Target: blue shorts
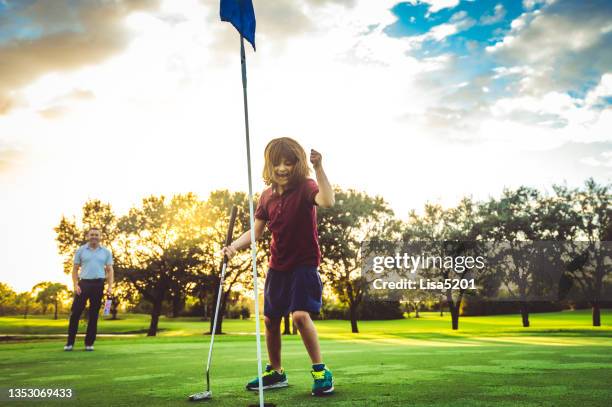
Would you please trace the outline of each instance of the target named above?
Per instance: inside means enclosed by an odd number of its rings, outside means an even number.
[[[264,315],[270,318],[279,318],[295,311],[305,311],[317,314],[319,313],[322,305],[322,285],[317,266],[309,265],[300,265],[289,271],[281,271],[269,269],[266,275],[264,293]]]

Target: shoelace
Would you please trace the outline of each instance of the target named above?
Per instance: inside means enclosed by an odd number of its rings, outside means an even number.
[[[268,376],[274,374],[276,371],[273,369],[269,369],[271,370],[265,370],[267,371],[263,372],[262,377]]]
[[[325,378],[325,371],[311,371],[312,375],[315,380],[321,380]]]

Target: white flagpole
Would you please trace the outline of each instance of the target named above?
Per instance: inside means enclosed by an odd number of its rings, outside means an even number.
[[[256,244],[254,226],[254,214],[252,184],[251,163],[248,110],[247,87],[246,60],[244,42],[244,38],[241,34],[240,38],[241,50],[241,61],[242,75],[243,95],[245,124],[246,146],[248,173],[248,186],[250,221],[250,232],[252,259],[254,290],[254,300],[255,310],[256,332],[257,360],[258,367],[259,395],[259,401],[260,407],[264,407],[264,402],[262,378],[261,342],[260,337],[259,297],[258,294],[258,277],[256,261]]]

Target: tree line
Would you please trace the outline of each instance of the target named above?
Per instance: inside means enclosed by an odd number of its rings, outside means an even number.
[[[361,268],[364,255],[362,245],[364,241],[490,241],[519,242],[542,241],[595,242],[612,240],[611,186],[588,179],[581,187],[573,188],[563,185],[553,185],[549,194],[526,186],[504,190],[501,196],[478,201],[466,196],[456,206],[446,208],[436,203],[427,203],[421,212],[411,211],[407,220],[399,220],[384,199],[351,189],[336,188],[336,205],[328,209],[318,209],[318,225],[322,258],[320,270],[325,287],[324,304],[336,304],[347,312],[343,316],[349,320],[352,332],[358,333],[358,319],[367,317],[369,311],[389,309],[388,305],[372,304],[366,293],[366,283]],[[93,199],[84,204],[80,219],[63,217],[55,229],[59,252],[64,260],[64,272],[69,273],[72,267],[72,257],[78,246],[85,243],[85,231],[94,225],[102,230],[105,245],[113,251],[116,284],[114,314],[120,304],[145,303],[151,316],[148,335],[155,336],[163,310],[176,317],[191,303],[203,318],[212,314],[219,282],[219,251],[223,242],[231,207],[235,204],[240,209],[235,228],[237,234],[248,228],[248,197],[244,192],[213,191],[205,201],[190,193],[170,197],[150,196],[123,215],[117,215],[109,204]],[[610,283],[610,255],[605,254],[597,270],[586,269],[580,255],[556,266],[563,269],[563,279],[588,294],[594,327],[600,325],[600,310],[604,293]],[[224,283],[220,316],[226,315],[228,306],[253,292],[249,253],[243,252],[232,260]],[[483,276],[488,290],[513,289],[533,283],[538,273],[523,273],[519,282],[513,274],[494,273]],[[452,294],[434,293],[432,301],[450,309],[452,329],[457,329],[462,308],[465,304],[465,293],[460,290]],[[259,276],[264,279],[269,253],[270,235],[267,231],[258,245]],[[523,326],[528,326],[528,307],[519,302]],[[217,329],[222,333],[222,318]],[[439,272],[434,278],[445,278]]]
[[[63,304],[69,299],[71,292],[66,285],[60,283],[50,282],[42,282],[33,286],[31,290],[18,293],[11,288],[7,284],[0,282],[0,316],[19,314],[25,319],[32,314],[40,314],[45,315],[51,310],[53,311],[54,319],[58,319],[58,315]]]

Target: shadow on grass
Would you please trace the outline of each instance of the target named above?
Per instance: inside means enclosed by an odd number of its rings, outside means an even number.
[[[548,336],[552,334],[558,334],[561,336],[590,337],[612,337],[612,331],[608,330],[604,330],[600,331],[596,328],[590,329],[562,329],[564,328],[556,329],[534,329],[526,328],[523,330],[516,330],[498,331],[498,334],[511,334],[525,336]]]
[[[26,334],[4,335],[0,335],[0,342],[22,342],[44,340],[55,340],[66,336],[65,332],[55,334]],[[131,331],[111,332],[99,333],[97,337],[121,337],[136,336],[147,333],[149,329],[140,329]],[[168,330],[164,328],[156,330],[158,333],[166,331]],[[84,334],[79,334],[79,336],[84,336]]]
[[[501,330],[493,332],[487,331],[480,332],[468,331],[458,331],[448,334],[437,332],[418,332],[396,333],[385,333],[385,336],[396,337],[408,339],[429,340],[458,340],[483,337],[514,336],[520,337],[525,336],[551,336],[590,337],[602,337],[600,338],[612,337],[612,331],[608,330],[599,331],[595,329],[592,330],[588,329],[535,329],[526,328],[522,330]]]

